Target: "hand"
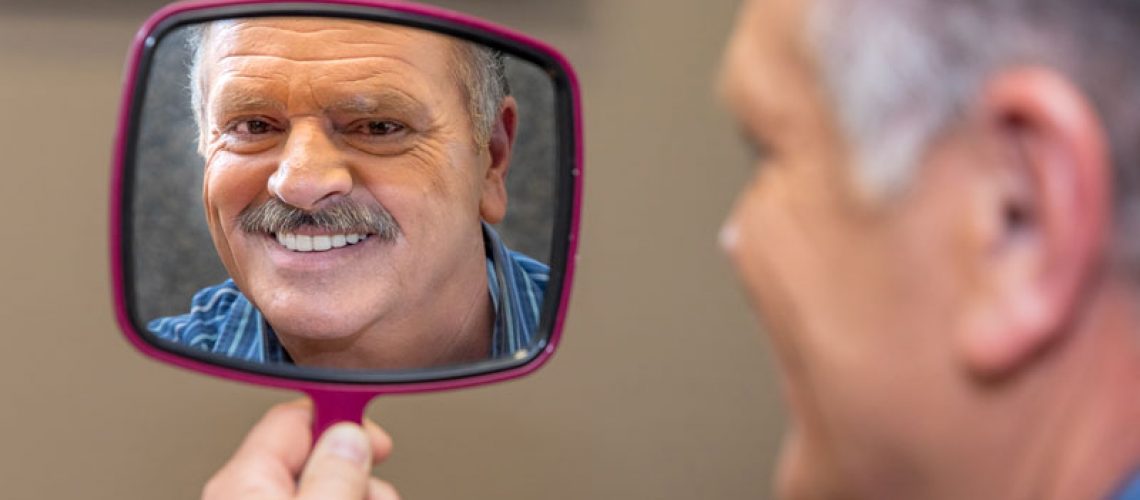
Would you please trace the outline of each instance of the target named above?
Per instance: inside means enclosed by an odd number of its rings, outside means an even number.
[[[252,429],[228,463],[211,478],[203,492],[203,499],[258,499],[399,500],[398,495],[392,486],[370,475],[372,464],[386,459],[391,450],[391,438],[379,427],[367,419],[363,427],[352,423],[338,423],[327,430],[312,448],[310,426],[313,417],[312,404],[305,399],[274,406]]]

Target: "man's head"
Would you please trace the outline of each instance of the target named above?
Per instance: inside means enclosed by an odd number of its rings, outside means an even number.
[[[505,180],[515,128],[515,103],[508,95],[500,57],[485,49],[453,38],[410,28],[360,21],[317,18],[264,18],[211,23],[203,28],[196,40],[191,86],[206,167],[203,198],[215,246],[231,277],[265,316],[297,363],[355,367],[391,368],[451,362],[485,353],[491,319],[480,221],[499,222],[506,211]]]
[[[1140,6],[1133,2],[893,0],[753,0],[743,10],[727,52],[723,87],[749,141],[756,145],[756,174],[724,226],[723,240],[772,339],[784,372],[792,419],[778,478],[783,497],[929,498],[1032,497],[1054,479],[1041,458],[1091,436],[1067,435],[1047,443],[1026,444],[1023,436],[1049,436],[1048,429],[1096,418],[1066,409],[1075,404],[1102,409],[1113,404],[1114,383],[1137,372],[1137,335],[1120,327],[1134,319],[1135,277],[1140,266],[1135,208],[1140,196],[1140,67],[1130,60],[1140,49]],[[1103,417],[1102,427],[1119,416]]]

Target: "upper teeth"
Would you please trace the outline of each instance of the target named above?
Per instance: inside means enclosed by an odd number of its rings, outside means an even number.
[[[352,234],[318,235],[314,236],[306,235],[299,235],[291,233],[277,233],[276,237],[278,242],[289,250],[299,252],[324,251],[349,245],[355,244],[365,239],[368,236],[364,234]]]

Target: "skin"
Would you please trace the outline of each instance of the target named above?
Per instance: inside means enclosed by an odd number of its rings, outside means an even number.
[[[505,100],[487,144],[476,144],[463,90],[454,72],[455,42],[444,36],[408,28],[347,20],[292,18],[269,18],[220,23],[209,34],[203,68],[205,117],[201,144],[206,164],[203,198],[215,246],[232,279],[262,312],[297,365],[392,369],[457,363],[487,358],[493,314],[487,288],[480,220],[498,222],[506,211],[505,179],[515,127],[515,101]],[[270,235],[244,233],[237,224],[238,214],[273,197],[303,210],[315,210],[344,199],[388,209],[403,232],[390,244],[373,237],[359,244],[323,252],[289,252]],[[323,234],[312,227],[298,234]]]
[[[894,197],[877,198],[860,189],[852,148],[839,129],[803,29],[810,0],[753,0],[744,7],[727,48],[721,84],[727,107],[735,112],[746,140],[757,145],[756,172],[723,225],[722,240],[777,355],[790,416],[776,481],[779,498],[962,499],[1103,498],[1140,463],[1140,392],[1138,290],[1113,250],[1109,163],[1104,130],[1088,101],[1064,76],[1043,67],[1011,67],[995,75],[962,118],[929,147],[908,190]]]
[[[398,500],[399,496],[391,485],[369,475],[372,465],[384,461],[391,454],[392,444],[390,437],[374,423],[366,420],[362,426],[346,422],[339,423],[325,432],[314,447],[309,429],[313,415],[311,403],[305,399],[274,406],[251,430],[232,458],[207,482],[202,495],[203,499],[257,498],[262,499],[343,499]]]

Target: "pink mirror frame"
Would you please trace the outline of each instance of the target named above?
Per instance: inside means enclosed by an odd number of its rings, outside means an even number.
[[[438,8],[401,2],[358,0],[308,0],[285,2],[269,0],[208,0],[183,2],[170,5],[153,14],[137,32],[128,55],[113,156],[110,196],[110,248],[112,283],[116,319],[127,340],[137,349],[153,359],[204,374],[257,385],[302,391],[313,400],[315,410],[314,437],[338,421],[361,421],[366,404],[377,395],[436,391],[475,386],[508,380],[529,374],[547,362],[559,345],[572,286],[577,255],[582,185],[582,133],[579,85],[571,65],[558,51],[539,41],[479,19]],[[569,81],[573,123],[573,191],[565,269],[557,316],[553,320],[549,339],[541,352],[525,364],[504,370],[451,379],[378,384],[344,383],[291,379],[247,372],[186,357],[161,349],[143,339],[131,321],[126,302],[126,285],[123,267],[122,214],[126,162],[135,88],[145,44],[158,26],[173,16],[190,12],[221,7],[284,4],[377,8],[391,12],[419,16],[477,31],[544,54],[561,66]]]

